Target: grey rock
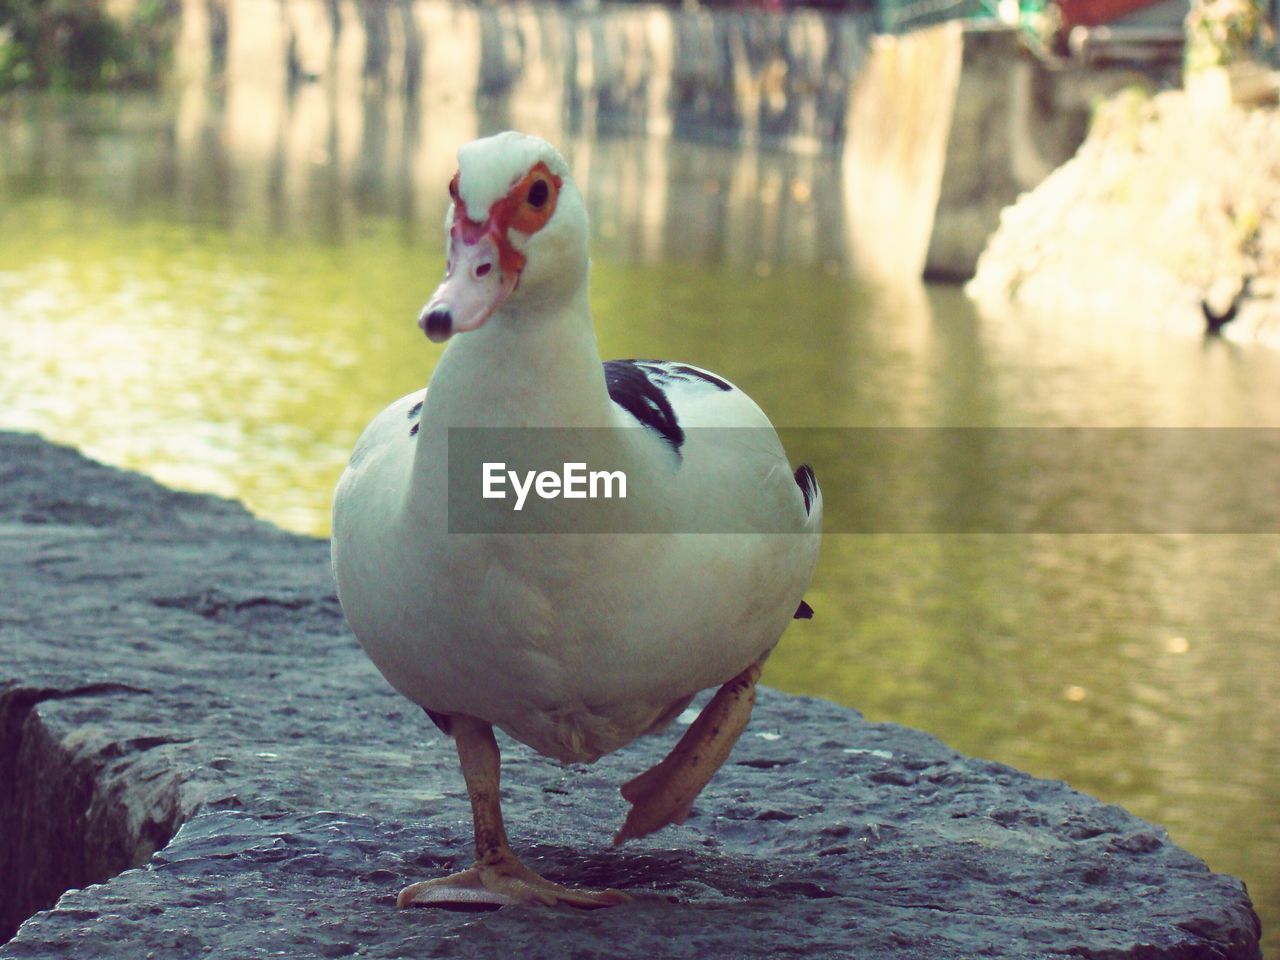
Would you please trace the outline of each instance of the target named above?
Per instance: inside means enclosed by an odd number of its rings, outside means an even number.
[[[0,434],[0,852],[0,897],[10,929],[32,912],[0,957],[671,957],[922,957],[1258,958],[1259,927],[1244,887],[1173,844],[1161,829],[1059,784],[958,754],[922,732],[872,722],[830,703],[763,690],[749,730],[684,825],[616,850],[608,846],[626,808],[616,787],[663,756],[674,735],[644,740],[590,767],[562,767],[504,740],[504,808],[515,846],[532,865],[558,881],[620,887],[637,897],[634,905],[592,913],[515,909],[477,914],[393,908],[400,885],[464,866],[470,858],[470,812],[450,743],[375,673],[344,625],[329,579],[326,542],[282,533],[223,500],[174,492],[25,435]]]

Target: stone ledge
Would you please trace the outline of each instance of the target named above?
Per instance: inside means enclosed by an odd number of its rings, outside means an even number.
[[[399,885],[463,865],[469,860],[470,813],[450,746],[418,711],[389,690],[349,636],[333,596],[325,542],[281,533],[225,501],[177,493],[24,435],[0,434],[0,576],[7,587],[0,625],[0,835],[24,839],[0,846],[4,901],[24,914],[81,884],[21,926],[0,957],[381,956],[667,957],[695,953],[710,956],[1257,958],[1259,924],[1241,882],[1212,872],[1151,824],[1050,781],[958,754],[922,732],[868,721],[834,704],[764,690],[750,728],[685,825],[615,851],[607,845],[625,810],[616,787],[665,753],[672,736],[644,740],[590,767],[563,767],[505,741],[504,804],[514,843],[533,865],[556,880],[623,887],[638,898],[633,906],[589,914],[508,909],[487,915],[393,909]]]

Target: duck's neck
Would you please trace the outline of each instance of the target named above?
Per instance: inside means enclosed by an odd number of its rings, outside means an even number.
[[[612,413],[587,299],[585,282],[569,303],[541,312],[522,309],[518,315],[500,310],[481,329],[457,336],[444,352],[431,378],[423,420],[424,432],[463,426],[510,427],[526,426],[589,427],[609,425]]]

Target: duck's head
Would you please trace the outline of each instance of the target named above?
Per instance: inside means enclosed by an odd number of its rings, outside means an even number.
[[[420,313],[418,324],[430,339],[440,342],[457,333],[478,329],[505,303],[537,312],[556,309],[577,292],[585,281],[587,266],[587,235],[585,207],[562,156],[543,139],[514,132],[507,132],[466,144],[458,152],[459,167],[449,186],[452,203],[446,217],[448,259],[445,278]]]

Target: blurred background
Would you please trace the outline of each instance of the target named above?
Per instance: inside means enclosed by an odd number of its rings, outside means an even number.
[[[1033,305],[1013,295],[975,303],[963,290],[1007,207],[1077,152],[1099,97],[1178,88],[1193,52],[1236,111],[1247,71],[1224,72],[1234,42],[1266,87],[1274,7],[1237,5],[928,2],[839,5],[456,4],[435,0],[2,0],[0,29],[0,428],[29,430],[175,486],[241,498],[256,514],[297,532],[325,537],[332,489],[360,429],[390,400],[424,385],[440,352],[415,327],[416,312],[441,278],[447,186],[461,142],[514,126],[558,143],[586,194],[592,221],[593,307],[604,357],[673,357],[731,377],[783,427],[972,427],[1177,428],[1280,428],[1280,354],[1265,322],[1207,334],[1207,318],[1241,305],[1240,282],[1217,293],[1214,279],[1268,281],[1260,240],[1271,206],[1213,275],[1144,302],[1098,296],[1093,274],[1073,275],[1078,289]],[[929,731],[957,749],[1067,782],[1166,827],[1177,843],[1248,883],[1273,953],[1280,943],[1280,529],[1269,512],[1231,514],[1222,532],[837,533],[828,536],[809,600],[818,613],[789,632],[768,665],[764,682]],[[901,497],[980,498],[1000,460],[984,450],[979,471],[938,471],[905,488],[844,481],[858,472],[838,443],[810,451],[796,429],[789,454],[812,463],[843,516],[894,515]],[[1100,493],[1134,482],[1104,455],[1079,474]],[[1259,102],[1246,122],[1268,128],[1276,108]],[[1189,475],[1190,493],[1213,502],[1220,490]],[[1070,205],[1037,225],[1058,233]],[[1141,117],[1120,135],[1141,141]]]

